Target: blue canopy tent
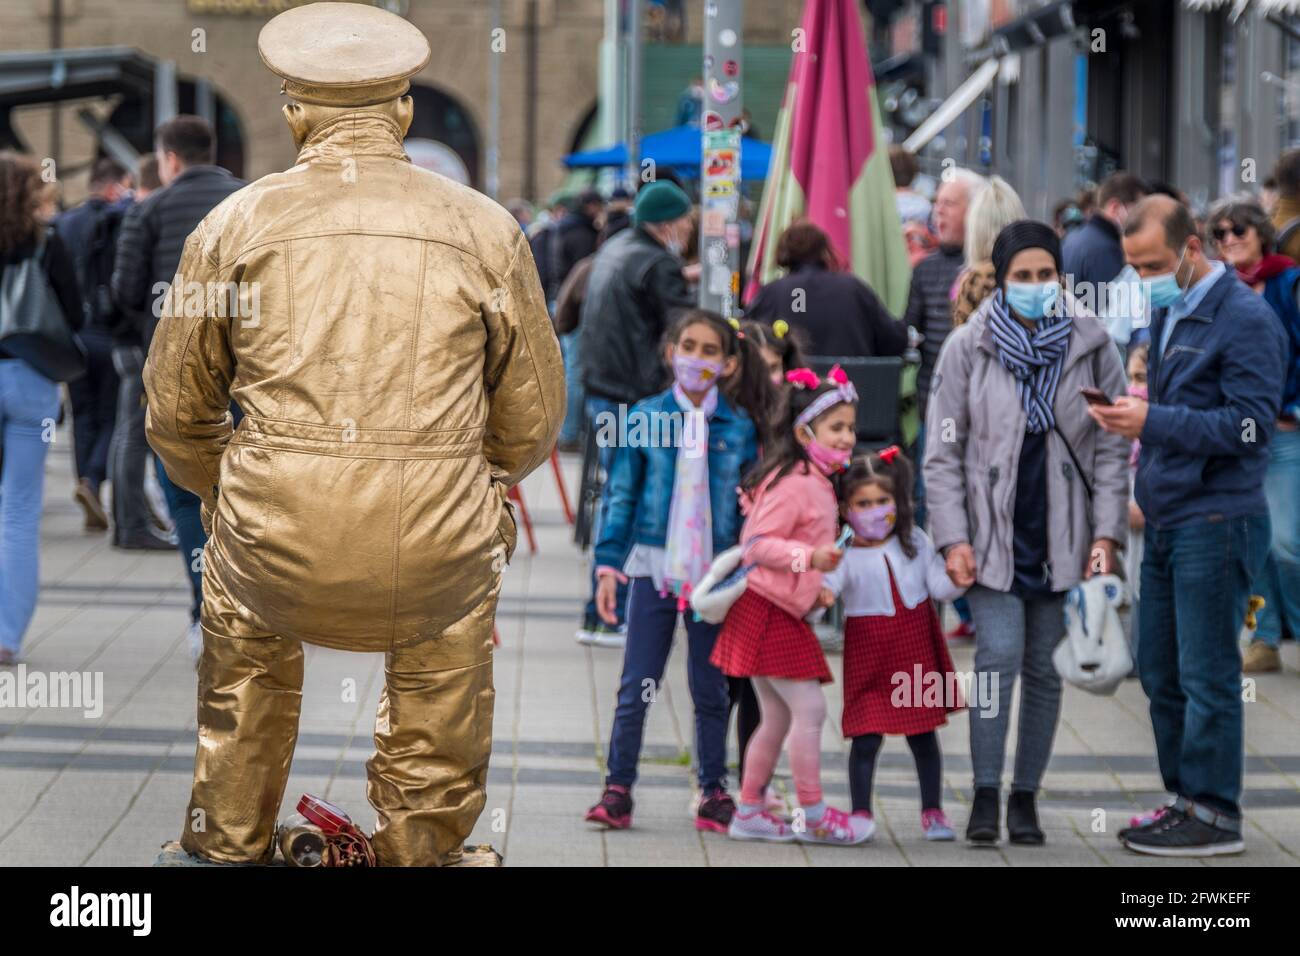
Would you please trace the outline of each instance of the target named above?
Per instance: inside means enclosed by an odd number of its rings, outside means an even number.
[[[641,159],[652,159],[657,165],[669,167],[691,178],[699,178],[702,148],[702,133],[697,127],[681,126],[642,137],[641,143]],[[771,156],[771,144],[744,137],[741,146],[741,180],[762,180],[766,178]],[[565,165],[571,168],[589,167],[621,167],[627,163],[627,144],[620,143],[607,148],[571,154],[564,159]]]

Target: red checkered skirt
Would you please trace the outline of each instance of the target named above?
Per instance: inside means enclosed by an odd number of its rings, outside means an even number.
[[[763,676],[798,680],[816,679],[823,683],[832,683],[832,675],[814,631],[805,621],[797,619],[754,591],[747,589],[731,607],[720,630],[710,661],[728,676],[743,677]]]
[[[892,616],[854,616],[846,618],[843,658],[844,674],[842,728],[845,737],[878,734],[911,735],[930,731],[946,724],[946,713],[963,708],[952,662],[932,600],[927,600],[909,610],[903,603],[891,575],[891,592],[896,614]],[[905,681],[894,675],[905,675]]]

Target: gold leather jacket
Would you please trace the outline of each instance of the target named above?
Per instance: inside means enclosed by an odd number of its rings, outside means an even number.
[[[174,482],[201,497],[211,537],[201,560],[219,573],[207,575],[253,629],[347,650],[377,651],[431,639],[481,602],[515,547],[515,528],[505,492],[548,457],[565,412],[564,368],[528,243],[513,217],[487,197],[410,164],[402,149],[402,126],[382,110],[360,108],[341,112],[309,130],[294,168],[266,176],[227,198],[189,236],[144,368],[148,438]],[[245,415],[233,433],[228,408],[232,400]]]

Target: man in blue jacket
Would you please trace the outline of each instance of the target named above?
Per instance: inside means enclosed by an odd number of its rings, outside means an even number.
[[[1262,568],[1271,537],[1263,482],[1284,382],[1285,333],[1271,308],[1219,262],[1208,260],[1187,208],[1168,196],[1151,196],[1135,206],[1122,238],[1126,257],[1142,279],[1153,310],[1148,378],[1150,402],[1124,395],[1111,406],[1092,406],[1091,414],[1103,429],[1142,440],[1135,494],[1147,522],[1141,582],[1139,672],[1149,706],[1163,782],[1174,802],[1118,835],[1129,850],[1159,856],[1207,856],[1243,851],[1241,805],[1244,742],[1239,631],[1245,616],[1251,583]]]

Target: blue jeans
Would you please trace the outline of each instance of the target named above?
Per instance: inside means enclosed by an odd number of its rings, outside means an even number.
[[[598,541],[603,526],[608,505],[608,483],[616,449],[614,445],[599,447],[598,461],[605,478],[600,505],[592,531],[592,542]],[[603,412],[608,412],[617,416],[618,403],[612,400],[588,395],[585,401],[585,411],[589,427],[596,428],[595,419]],[[594,560],[590,576],[590,597],[584,611],[584,626],[592,626],[601,622],[596,609],[595,597],[597,581]],[[625,621],[628,587],[619,582],[616,594],[616,615],[620,625]]]
[[[1269,518],[1260,515],[1223,520],[1209,520],[1169,530],[1146,526],[1141,574],[1140,639],[1137,650],[1140,681],[1147,695],[1162,778],[1167,792],[1204,804],[1228,816],[1240,816],[1244,742],[1241,658],[1238,639],[1253,581],[1262,568],[1270,541]]]
[[[1255,592],[1265,599],[1265,607],[1258,612],[1255,638],[1275,648],[1279,645],[1285,627],[1295,639],[1300,640],[1300,431],[1284,431],[1280,429],[1273,434],[1270,445],[1271,459],[1264,486],[1268,502],[1272,527],[1271,547],[1261,574],[1255,583]]]
[[[43,505],[44,467],[60,406],[59,387],[20,359],[0,359],[0,448],[4,449],[0,472],[0,647],[17,653],[34,612],[39,589],[39,528]]]
[[[567,444],[580,442],[582,438],[585,412],[584,393],[580,352],[580,330],[576,330],[560,337],[566,383],[566,396],[567,400],[566,413],[559,435],[559,441]]]
[[[609,744],[607,785],[631,786],[635,783],[647,709],[659,694],[678,619],[677,598],[671,594],[660,596],[649,577],[632,578],[627,610],[629,625],[616,711]],[[704,791],[725,786],[725,744],[729,710],[727,678],[709,660],[721,626],[695,620],[689,608],[684,614],[688,643],[688,681],[695,714],[695,739],[699,786]]]
[[[201,501],[196,495],[174,484],[167,474],[161,460],[155,457],[156,476],[163,491],[171,518],[174,523],[178,549],[182,557],[190,582],[192,594],[191,618],[194,623],[199,621],[202,599],[201,555],[208,539],[201,522]]]

